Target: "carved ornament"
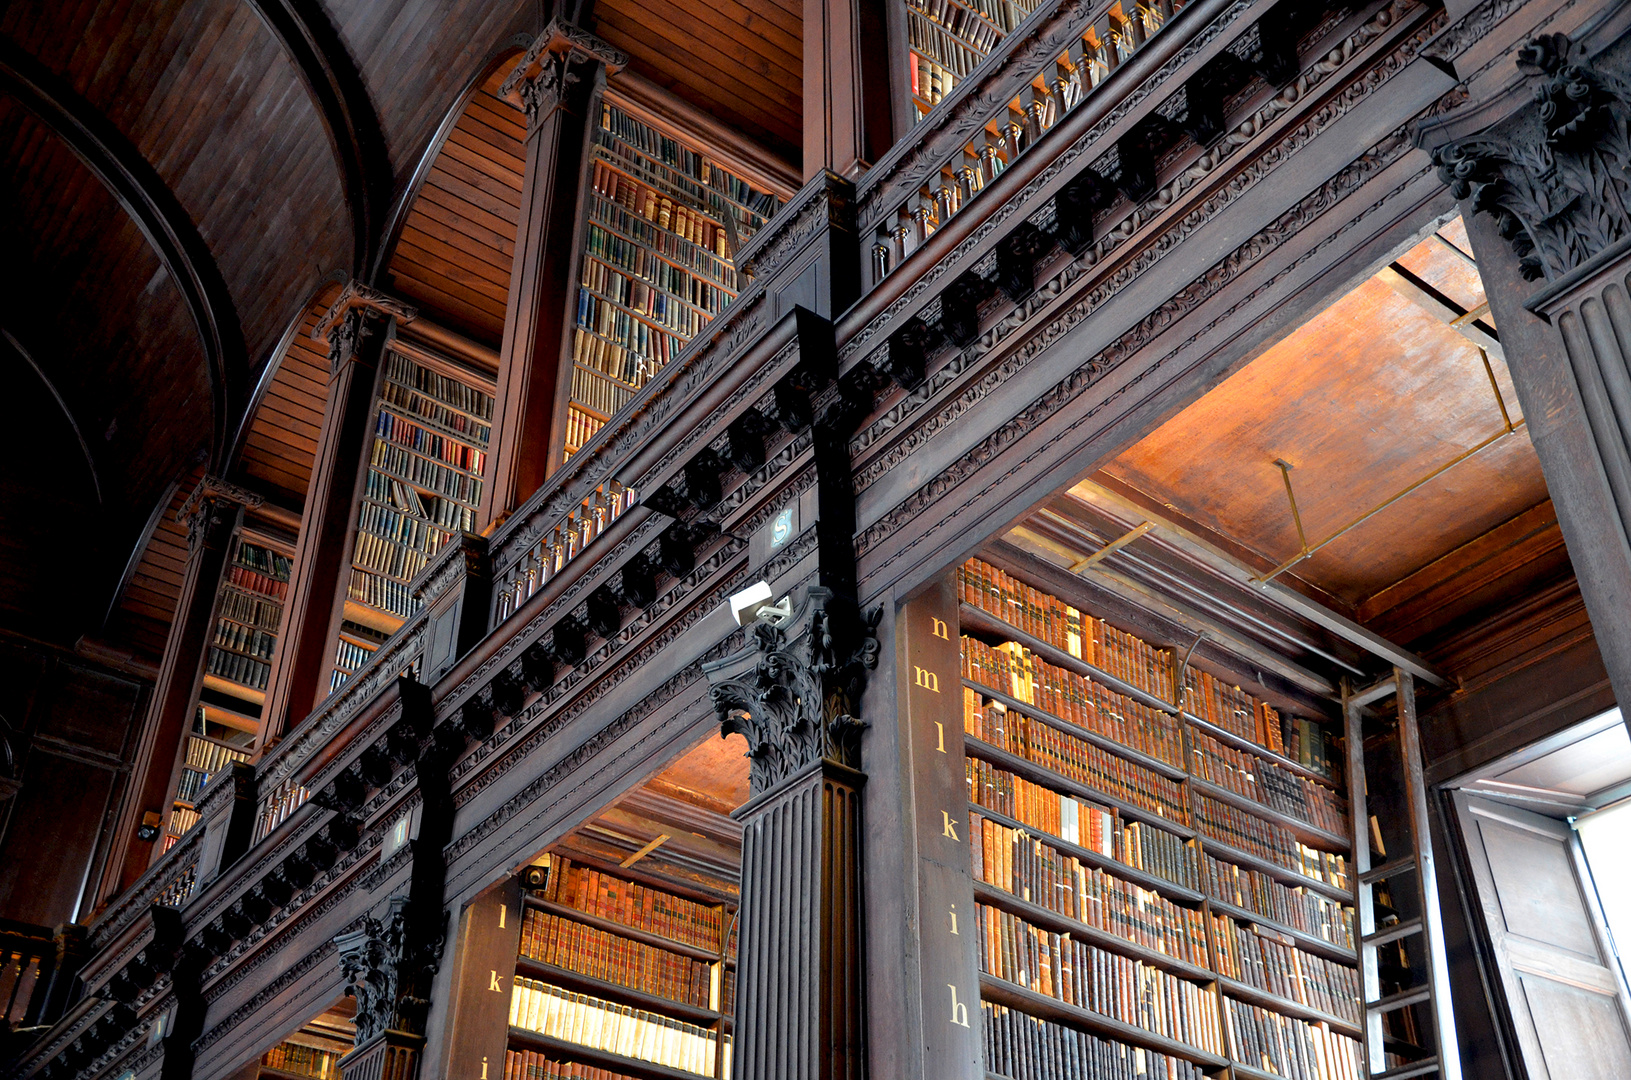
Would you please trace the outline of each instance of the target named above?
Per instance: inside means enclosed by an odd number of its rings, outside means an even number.
[[[1526,280],[1557,280],[1631,233],[1631,83],[1586,55],[1585,47],[1561,33],[1535,39],[1518,52],[1517,67],[1533,82],[1531,102],[1491,131],[1440,146],[1432,153],[1439,177],[1459,200],[1470,201],[1473,212],[1490,214],[1520,260],[1520,271]]]
[[[877,608],[862,618],[851,603],[837,598],[830,589],[811,586],[801,604],[785,616],[770,614],[749,626],[750,646],[735,655],[703,666],[712,684],[710,694],[724,734],[741,733],[749,743],[751,790],[756,796],[820,760],[859,769],[859,739],[866,723],[854,714],[870,670],[876,667],[880,650],[875,631],[883,609]]]
[[[421,1035],[430,1000],[425,995],[437,965],[441,942],[439,938],[433,944],[414,928],[406,895],[391,898],[385,919],[365,916],[358,928],[335,937],[342,976],[346,982],[345,993],[355,999],[358,1046],[388,1030],[399,1030]]]
[[[371,315],[377,318],[394,318],[403,323],[411,322],[419,315],[417,308],[381,290],[354,280],[346,284],[337,298],[312,330],[312,339],[328,344],[331,363],[337,366],[354,354],[359,341],[373,332]]]
[[[189,550],[196,550],[210,530],[228,523],[232,515],[232,506],[254,509],[263,505],[265,500],[262,495],[212,475],[205,474],[177,512],[177,520],[187,525]]]
[[[565,104],[572,89],[599,63],[610,76],[629,64],[628,55],[566,20],[552,19],[501,85],[498,96],[522,109],[527,115],[529,130],[533,130],[551,113]]]

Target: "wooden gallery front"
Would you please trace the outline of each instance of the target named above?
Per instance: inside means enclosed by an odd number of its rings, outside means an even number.
[[[1035,1080],[1631,1077],[1631,1010],[1609,927],[1631,902],[1614,854],[1631,758],[1616,693],[1631,683],[1631,8],[1604,0],[1189,0],[1185,3],[849,0],[801,9],[803,170],[661,80],[632,4],[516,14],[441,125],[378,260],[321,284],[290,325],[247,426],[304,370],[317,431],[295,511],[265,492],[254,453],[194,469],[161,514],[186,572],[119,795],[70,927],[9,934],[1,992],[13,1075],[30,1078]],[[45,117],[47,80],[9,58],[6,87]],[[455,211],[494,234],[487,261],[441,234]],[[24,844],[26,780],[13,792],[6,858],[50,859]]]

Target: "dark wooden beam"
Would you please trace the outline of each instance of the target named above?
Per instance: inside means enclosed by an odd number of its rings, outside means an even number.
[[[212,390],[212,464],[222,461],[232,414],[241,405],[248,364],[243,334],[236,308],[216,262],[193,220],[172,191],[130,141],[93,106],[9,38],[0,36],[0,86],[63,140],[108,189],[138,225],[186,301],[200,337]]]
[[[57,404],[80,446],[87,467],[98,504],[103,502],[102,486],[96,461],[75,415],[61,391],[45,369],[9,329],[0,328],[0,334],[11,348],[35,374]]]
[[[355,61],[318,0],[249,0],[256,13],[276,37],[296,67],[320,115],[339,168],[353,226],[352,276],[363,278],[383,234],[392,188],[392,172],[381,125]]]

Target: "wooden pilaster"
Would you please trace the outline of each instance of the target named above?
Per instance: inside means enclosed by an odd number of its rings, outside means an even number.
[[[189,515],[189,558],[162,663],[132,765],[132,781],[111,843],[105,898],[123,890],[145,871],[156,855],[158,832],[146,841],[138,836],[145,814],[155,813],[162,822],[174,768],[187,727],[189,710],[199,688],[204,652],[210,639],[216,593],[233,537],[242,519],[245,494],[206,475],[181,512]]]
[[[417,312],[357,283],[350,284],[314,330],[314,338],[328,342],[331,367],[323,424],[293,561],[283,627],[269,677],[259,739],[262,747],[301,721],[328,693],[327,676],[333,661],[333,641],[343,612],[349,553],[346,548],[356,490],[371,441],[369,427],[379,361],[393,318],[410,319]]]
[[[894,139],[890,85],[888,20],[884,0],[805,0],[803,7],[803,177],[808,181],[826,170],[852,181],[890,149]]]
[[[501,87],[501,95],[526,112],[528,126],[520,222],[514,250],[498,376],[490,469],[477,524],[483,529],[508,515],[539,487],[556,462],[549,460],[568,323],[579,198],[595,107],[604,88],[606,75],[627,65],[627,56],[570,23],[556,18],[546,27]]]

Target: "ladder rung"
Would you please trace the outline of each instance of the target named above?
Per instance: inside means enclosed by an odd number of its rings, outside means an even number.
[[[1405,871],[1415,871],[1417,868],[1414,856],[1408,856],[1369,870],[1360,875],[1361,884],[1371,884]]]
[[[1369,1074],[1371,1080],[1408,1080],[1412,1078],[1439,1072],[1438,1058],[1434,1056],[1423,1060],[1409,1063],[1381,1073],[1375,1073]]]
[[[1362,946],[1377,946],[1422,932],[1424,923],[1419,919],[1412,919],[1397,924],[1385,930],[1379,931],[1362,939]]]
[[[1424,986],[1383,997],[1374,1002],[1367,1002],[1364,1007],[1367,1012],[1384,1013],[1389,1012],[1430,999],[1432,993],[1430,988]]]
[[[1366,689],[1357,692],[1347,700],[1346,704],[1352,707],[1362,707],[1396,692],[1396,680],[1390,676]]]

